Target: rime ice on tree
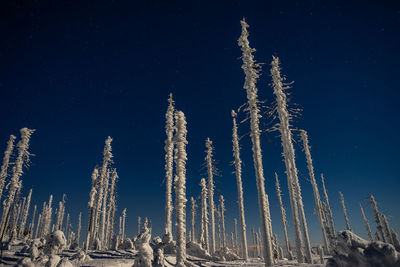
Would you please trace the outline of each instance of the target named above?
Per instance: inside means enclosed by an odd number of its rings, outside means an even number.
[[[237,125],[236,118],[237,114],[232,110],[231,114],[233,119],[233,132],[232,134],[233,152],[235,168],[235,173],[237,182],[238,196],[239,215],[240,221],[241,244],[242,250],[242,256],[246,261],[248,258],[247,238],[246,233],[246,227],[244,211],[244,206],[242,182],[241,173],[242,175],[241,168],[241,164],[240,153],[239,140],[237,132]]]
[[[242,68],[245,74],[245,78],[244,89],[246,89],[248,102],[248,108],[250,112],[250,124],[251,132],[250,134],[252,142],[253,158],[257,184],[258,198],[259,204],[261,225],[263,233],[265,265],[270,267],[273,263],[272,246],[270,233],[267,219],[269,215],[267,212],[268,209],[265,205],[265,188],[260,141],[259,116],[261,116],[259,113],[258,100],[256,82],[259,76],[258,72],[259,66],[254,59],[253,52],[256,50],[249,47],[248,34],[247,28],[249,27],[243,18],[241,22],[242,30],[238,43],[242,51],[242,62],[243,60]]]

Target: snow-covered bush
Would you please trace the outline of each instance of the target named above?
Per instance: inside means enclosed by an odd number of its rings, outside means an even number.
[[[44,247],[44,253],[47,255],[51,255],[60,253],[65,247],[67,243],[63,232],[59,230],[58,230],[46,236],[46,243]]]
[[[138,252],[137,256],[134,263],[133,267],[152,267],[153,254],[153,250],[150,245],[150,241],[151,235],[148,228],[145,225],[142,229],[142,232],[138,237],[135,243],[135,247],[137,248]]]
[[[47,262],[46,261],[45,267],[56,267],[59,262],[60,262],[61,258],[60,256],[56,255],[52,254],[54,255],[50,255]]]
[[[125,239],[121,244],[119,247],[119,249],[126,250],[130,249],[134,249],[134,246],[132,240],[128,238],[125,238]]]

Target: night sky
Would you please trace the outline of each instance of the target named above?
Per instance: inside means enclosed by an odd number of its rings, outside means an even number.
[[[320,173],[324,172],[337,230],[346,229],[337,191],[343,191],[352,228],[358,234],[367,238],[359,207],[361,201],[371,224],[375,227],[366,196],[374,194],[383,213],[387,214],[392,227],[400,231],[399,189],[400,183],[398,171],[400,142],[399,137],[399,87],[400,7],[397,2],[381,1],[265,1],[250,4],[245,1],[228,1],[223,4],[162,4],[152,1],[10,1],[1,2],[0,77],[0,148],[1,158],[10,134],[19,135],[19,128],[26,127],[36,129],[31,141],[32,164],[23,176],[23,194],[33,187],[33,204],[40,206],[53,193],[56,205],[64,192],[67,196],[67,208],[75,228],[79,211],[83,213],[86,230],[91,173],[95,165],[101,163],[105,138],[113,137],[114,166],[118,171],[118,216],[127,207],[127,232],[130,237],[135,233],[137,216],[152,218],[154,234],[162,234],[164,222],[164,128],[168,94],[173,93],[177,108],[185,113],[188,123],[187,197],[198,196],[200,192],[199,180],[207,174],[203,167],[205,152],[205,140],[208,136],[214,143],[217,166],[221,173],[216,179],[216,199],[222,193],[226,199],[227,231],[233,231],[233,217],[238,217],[236,180],[234,174],[231,138],[232,124],[230,112],[246,102],[240,49],[236,43],[241,31],[240,20],[245,17],[250,26],[250,45],[257,49],[255,59],[264,64],[258,84],[260,100],[267,106],[273,102],[269,65],[273,55],[278,55],[282,63],[282,72],[289,81],[295,81],[291,90],[291,105],[299,104],[304,110],[293,126],[308,130],[317,179],[320,186]],[[281,180],[284,202],[288,215],[290,210],[280,137],[277,132],[271,133],[264,132],[261,137],[266,188],[270,198],[273,229],[282,239],[282,229],[273,173],[277,172]],[[239,126],[242,150],[245,209],[248,229],[259,226],[259,215],[248,122]],[[296,159],[312,244],[321,240],[317,216],[313,213],[314,202],[305,161],[301,148],[295,144]],[[265,131],[272,124],[265,115],[260,124]],[[293,230],[289,216],[289,231],[292,236]],[[300,145],[298,132],[293,135]]]

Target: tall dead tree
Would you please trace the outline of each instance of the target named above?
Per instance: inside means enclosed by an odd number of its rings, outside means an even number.
[[[349,220],[347,215],[347,211],[345,205],[343,194],[340,192],[339,191],[340,200],[342,207],[345,221],[347,230],[351,231],[351,226],[350,228]]]
[[[242,179],[241,175],[242,173],[241,166],[240,151],[239,140],[237,132],[237,124],[236,120],[237,114],[233,109],[231,113],[233,121],[233,131],[232,135],[233,151],[235,170],[236,179],[237,183],[238,195],[239,217],[240,221],[241,245],[242,249],[241,252],[242,256],[246,261],[248,258],[247,238],[246,233],[246,227],[244,211],[244,203],[243,196]]]
[[[166,194],[165,215],[165,233],[172,235],[172,212],[173,208],[172,199],[173,161],[173,154],[174,144],[173,140],[174,126],[174,111],[175,111],[173,98],[171,93],[168,100],[169,104],[165,117],[166,119],[166,124],[165,129],[167,137],[165,141],[165,146],[164,148],[166,153],[165,156],[165,167],[166,175],[165,173],[166,189]]]
[[[258,90],[256,86],[257,79],[259,76],[260,65],[255,62],[253,54],[252,54],[255,50],[250,47],[248,39],[249,34],[247,30],[249,26],[244,19],[241,22],[242,31],[238,43],[242,51],[242,68],[245,74],[245,82],[243,87],[246,90],[248,102],[248,109],[250,113],[250,133],[252,144],[254,166],[256,178],[261,225],[263,233],[263,239],[264,243],[263,246],[265,258],[265,266],[271,266],[273,263],[272,246],[270,233],[267,219],[269,215],[267,213],[268,208],[265,205],[265,182],[263,170],[262,157],[260,139],[259,118],[261,117],[258,104]]]
[[[297,257],[299,263],[304,262],[304,255],[302,254],[301,243],[299,215],[302,223],[303,234],[305,246],[306,258],[308,263],[312,263],[311,252],[311,247],[308,235],[307,223],[305,217],[303,204],[298,180],[297,171],[295,160],[295,155],[292,140],[292,135],[289,120],[290,122],[291,117],[287,107],[287,97],[284,91],[291,87],[289,87],[283,84],[283,79],[280,73],[280,63],[278,57],[273,57],[273,60],[271,64],[271,74],[273,82],[273,89],[277,104],[276,110],[279,118],[279,129],[281,136],[283,150],[283,154],[288,181],[289,194],[292,211],[293,224],[294,228]],[[297,203],[299,211],[297,209]]]
[[[316,209],[319,221],[321,231],[323,239],[325,251],[327,254],[330,251],[326,234],[325,229],[325,223],[323,219],[321,203],[320,196],[318,188],[318,186],[315,179],[313,163],[312,161],[310,149],[307,132],[305,130],[301,130],[300,133],[303,144],[303,149],[306,156],[308,170],[309,172],[310,180],[313,190],[314,197]]]

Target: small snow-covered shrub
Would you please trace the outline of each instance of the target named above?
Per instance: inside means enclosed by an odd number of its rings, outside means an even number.
[[[50,255],[48,260],[45,265],[45,267],[56,267],[58,263],[59,263],[61,259],[60,256],[56,255],[52,254],[54,255]]]
[[[153,254],[153,250],[150,246],[150,241],[151,235],[148,228],[147,227],[143,227],[142,234],[139,235],[135,243],[135,247],[137,248],[138,252],[137,256],[134,263],[133,267],[152,267]]]
[[[74,261],[81,262],[88,261],[92,259],[89,255],[86,254],[84,250],[81,250],[79,251],[75,254],[70,257],[71,260]]]
[[[73,265],[67,258],[63,258],[57,265],[56,267],[73,267]]]
[[[216,252],[212,255],[218,258],[222,261],[231,261],[238,260],[239,258],[238,256],[227,248],[226,247],[222,247],[215,251]]]
[[[67,243],[63,232],[59,230],[56,231],[50,234],[46,237],[46,243],[44,247],[44,252],[46,255],[50,255],[60,253],[65,247]]]
[[[30,258],[22,258],[18,263],[16,266],[19,267],[35,267],[35,265],[31,260]]]
[[[134,249],[134,246],[132,240],[128,238],[125,238],[125,239],[119,247],[119,249],[126,250],[130,249]]]

